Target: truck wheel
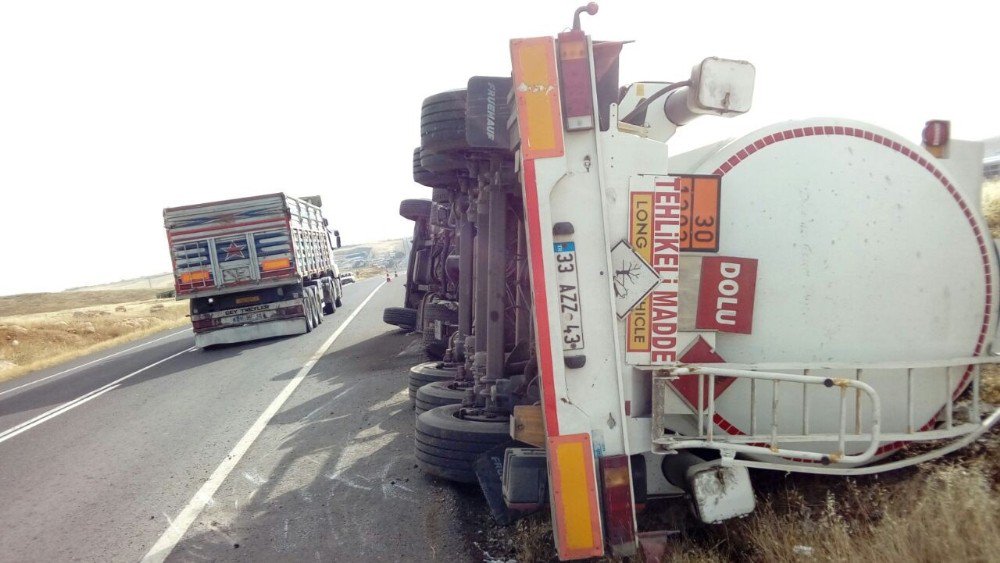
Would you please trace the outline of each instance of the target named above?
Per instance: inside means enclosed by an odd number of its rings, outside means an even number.
[[[310,297],[312,305],[312,311],[314,318],[314,328],[318,327],[323,322],[322,307],[323,303],[321,295],[321,289],[318,285],[310,286]]]
[[[411,332],[416,327],[417,313],[415,309],[396,307],[389,307],[384,309],[383,314],[383,321],[388,324],[400,327]]]
[[[455,381],[438,381],[422,386],[417,390],[415,400],[415,412],[419,414],[437,407],[454,404],[459,404],[463,401],[470,384],[459,384]]]
[[[468,148],[466,137],[466,107],[467,95],[466,90],[456,90],[432,95],[424,100],[421,113],[421,147],[425,154],[452,151],[460,151]]]
[[[335,302],[336,292],[336,286],[334,280],[329,277],[324,277],[322,282],[323,308],[323,314],[326,315],[333,314],[338,306]]]
[[[447,367],[441,362],[426,362],[412,367],[410,370],[409,383],[409,395],[411,402],[415,402],[417,391],[423,386],[438,381],[451,381],[455,379],[457,373],[457,369]]]
[[[425,220],[430,217],[432,209],[432,202],[425,199],[407,199],[400,202],[399,213],[402,217],[412,221]]]
[[[432,195],[431,200],[435,203],[447,203],[451,202],[452,198],[452,190],[445,188],[439,188],[435,187],[432,191]]]
[[[462,409],[460,405],[446,405],[426,411],[417,417],[415,431],[415,452],[418,465],[427,473],[449,480],[461,482],[477,482],[474,465],[476,457],[496,446],[511,441],[509,434],[509,416],[501,415],[492,417],[477,409]]]
[[[458,177],[454,174],[439,173],[430,171],[422,166],[422,152],[420,147],[414,148],[413,159],[413,178],[416,183],[432,188],[441,187],[449,187],[458,185]]]
[[[337,290],[337,294],[335,300],[335,307],[342,307],[342,300],[343,292],[342,285],[338,282],[334,282],[335,288]]]
[[[425,352],[429,359],[441,359],[447,350],[450,338],[458,321],[457,312],[440,303],[428,303],[424,310],[424,325],[422,329],[422,339]],[[436,338],[435,327],[437,320],[442,323],[441,339]]]
[[[307,292],[304,301],[304,308],[306,327],[306,333],[311,333],[315,325],[314,324],[314,316],[312,310],[311,300],[309,296]]]
[[[430,153],[426,151],[421,151],[421,164],[423,168],[431,172],[443,175],[461,173],[468,175],[468,164],[464,157],[445,153]]]

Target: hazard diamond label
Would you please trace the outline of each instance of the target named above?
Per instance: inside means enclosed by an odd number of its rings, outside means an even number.
[[[625,241],[621,241],[612,248],[611,253],[617,316],[622,319],[655,287],[659,284],[660,278],[656,271],[637,253],[636,253]]]

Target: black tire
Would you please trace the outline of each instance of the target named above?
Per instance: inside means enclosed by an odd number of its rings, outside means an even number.
[[[407,199],[400,202],[399,213],[402,217],[412,221],[425,220],[430,217],[432,208],[432,201],[424,199]]]
[[[437,381],[423,386],[418,389],[415,398],[415,410],[417,414],[430,410],[436,407],[461,403],[466,395],[466,387],[456,387],[455,381]]]
[[[314,317],[311,306],[309,303],[309,298],[307,293],[306,295],[305,311],[306,323],[306,334],[311,333],[315,327],[314,322]]]
[[[342,307],[342,299],[341,297],[337,297],[334,302],[336,307]]]
[[[320,297],[321,291],[319,287],[314,286],[313,301],[314,327],[317,327],[322,324],[323,320],[322,309],[322,301]]]
[[[418,389],[427,384],[439,381],[449,381],[454,380],[457,372],[454,368],[444,368],[442,362],[426,362],[412,367],[410,370],[409,381],[409,395],[412,403],[415,400]]]
[[[436,173],[442,175],[450,175],[455,177],[457,183],[458,174],[468,175],[468,165],[466,159],[460,155],[444,153],[433,153],[422,150],[420,163],[422,167],[430,173]]]
[[[428,358],[433,360],[443,358],[448,346],[451,335],[457,325],[458,319],[457,312],[440,303],[428,303],[425,307],[423,316],[422,339],[425,352]],[[435,321],[442,321],[442,338],[438,339],[435,334]]]
[[[415,328],[417,319],[417,312],[415,309],[396,307],[389,307],[384,309],[383,314],[383,321],[388,324],[396,326],[411,331]]]
[[[333,301],[336,287],[333,278],[326,276],[321,279],[320,284],[318,288],[323,300],[322,313],[324,315],[329,315],[334,313],[336,309],[336,305]]]
[[[458,185],[458,178],[456,174],[450,173],[441,173],[433,172],[425,168],[422,164],[422,158],[423,154],[420,147],[414,148],[413,159],[413,178],[416,183],[429,187],[452,187]]]
[[[452,191],[448,189],[444,188],[439,188],[435,187],[432,191],[431,201],[435,203],[442,203],[442,204],[451,202],[452,198]]]
[[[509,417],[499,417],[494,421],[482,421],[461,419],[456,416],[461,410],[461,405],[447,405],[432,409],[420,414],[416,419],[415,436],[415,454],[419,467],[427,473],[449,480],[461,482],[477,482],[474,468],[475,458],[496,446],[509,442]]]
[[[421,115],[421,147],[425,154],[453,151],[460,151],[468,148],[466,137],[466,90],[457,90],[437,94],[426,98],[423,103]]]

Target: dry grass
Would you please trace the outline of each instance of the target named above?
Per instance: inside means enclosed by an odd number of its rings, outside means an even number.
[[[1000,406],[1000,365],[994,364],[988,364],[981,367],[981,397],[985,402]]]
[[[56,293],[48,293],[26,294],[0,297],[0,321],[7,317],[68,310],[72,309],[102,305],[114,305],[153,299],[160,290],[156,289],[134,289],[128,290],[93,291],[68,291]]]
[[[1000,561],[1000,456],[1000,430],[944,460],[879,476],[848,478],[757,472],[753,476],[758,497],[758,509],[748,518],[707,526],[694,520],[680,500],[651,502],[640,518],[640,529],[678,529],[680,534],[667,540],[667,554],[662,561],[681,562],[711,562],[732,561],[787,562],[808,560],[881,562]],[[494,533],[507,538],[493,543],[513,546],[507,555],[521,562],[556,561],[547,511],[524,519],[507,529],[494,529]]]
[[[93,301],[104,304],[90,307],[70,309],[65,308],[66,302],[80,304],[79,300],[65,300],[65,294],[47,294],[55,297],[47,302],[36,295],[28,295],[25,303],[16,303],[17,297],[3,299],[15,301],[6,303],[8,310],[34,312],[0,316],[0,382],[162,330],[187,324],[187,302],[178,302],[171,299],[148,299],[150,291],[144,289],[139,297],[143,300],[120,301],[122,297],[136,295],[133,291],[85,292],[96,297]],[[64,310],[53,310],[62,305]]]
[[[984,215],[986,219],[993,238],[1000,238],[1000,180],[994,180],[983,183],[983,199],[982,203]]]

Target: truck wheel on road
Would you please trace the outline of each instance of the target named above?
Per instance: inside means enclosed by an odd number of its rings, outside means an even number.
[[[415,402],[417,390],[423,386],[438,381],[450,381],[455,379],[457,373],[457,369],[447,367],[441,362],[436,362],[432,361],[416,365],[410,369],[409,384],[409,394],[411,402]]]
[[[438,381],[422,386],[417,390],[415,398],[415,412],[419,414],[437,407],[446,405],[459,404],[463,401],[467,390],[471,384],[459,386],[456,381]]]
[[[429,359],[442,359],[448,347],[450,337],[458,323],[458,313],[445,305],[437,302],[427,304],[424,309],[422,335],[424,349]],[[441,338],[436,338],[436,324],[438,320],[442,323]]]
[[[308,295],[312,305],[312,309],[314,328],[319,326],[322,322],[321,307],[322,309],[321,289],[316,285],[308,287]]]
[[[335,288],[337,291],[336,297],[334,302],[336,307],[342,307],[342,301],[343,291],[342,286],[339,282],[335,282]]]
[[[494,447],[511,441],[509,434],[509,416],[505,415],[490,417],[480,410],[463,410],[460,405],[445,405],[422,413],[416,418],[415,437],[415,452],[418,464],[426,473],[450,480],[461,482],[477,482],[473,464],[478,456]]]
[[[314,325],[314,316],[312,310],[311,302],[307,295],[304,301],[304,308],[306,328],[306,333],[312,332]]]
[[[416,327],[417,315],[417,311],[414,309],[398,307],[389,307],[384,309],[383,314],[383,321],[387,324],[397,326],[406,330],[411,331]]]
[[[335,302],[340,300],[336,295],[336,286],[334,280],[328,277],[324,277],[322,280],[323,309],[323,314],[328,315],[334,313],[339,304]]]
[[[408,220],[415,221],[422,219],[429,219],[432,209],[432,202],[425,199],[407,199],[400,202],[399,214]]]

